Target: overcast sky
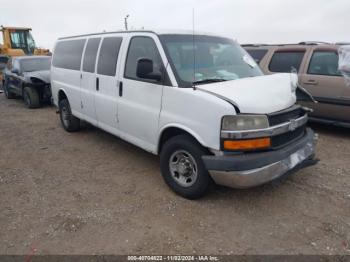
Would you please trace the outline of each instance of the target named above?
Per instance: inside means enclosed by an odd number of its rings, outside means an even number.
[[[58,37],[88,33],[119,30],[124,28],[124,17],[129,14],[129,28],[139,29],[143,27],[147,29],[157,28],[166,29],[192,29],[192,9],[195,8],[195,30],[218,33],[236,39],[241,43],[282,43],[314,40],[331,42],[344,41],[350,41],[350,0],[344,0],[207,0],[28,0],[19,1],[5,0],[0,0],[1,11],[0,18],[0,24],[11,26],[27,26],[33,29],[32,34],[38,46],[52,49],[55,41]]]

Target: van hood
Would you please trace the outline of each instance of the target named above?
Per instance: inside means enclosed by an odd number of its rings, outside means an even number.
[[[285,73],[281,74],[277,74],[254,77],[222,82],[200,85],[196,86],[196,89],[205,92],[212,94],[220,98],[228,101],[238,107],[241,113],[267,114],[285,109],[292,106],[296,103],[296,97],[295,92],[296,86],[293,85],[291,74]]]

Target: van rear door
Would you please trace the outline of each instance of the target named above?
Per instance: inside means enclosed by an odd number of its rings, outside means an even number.
[[[113,133],[117,132],[117,105],[118,99],[117,74],[118,68],[117,64],[119,51],[123,38],[115,36],[107,36],[103,38],[98,55],[97,72],[94,83],[95,87],[95,109],[98,126],[108,131]]]

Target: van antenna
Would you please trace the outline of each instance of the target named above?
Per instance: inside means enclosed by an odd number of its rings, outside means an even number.
[[[192,34],[193,50],[193,80],[192,84],[193,90],[196,90],[195,81],[196,81],[195,70],[196,61],[195,52],[195,11],[193,7],[192,14]]]

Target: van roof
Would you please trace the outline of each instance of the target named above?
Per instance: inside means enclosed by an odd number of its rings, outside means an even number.
[[[213,33],[196,31],[186,30],[171,30],[160,29],[156,30],[140,30],[116,31],[106,32],[94,33],[71,36],[63,37],[58,38],[58,40],[68,39],[72,38],[89,36],[100,35],[110,34],[119,33],[125,33],[123,34],[132,33],[152,33],[158,35],[172,34],[191,35],[204,35],[211,36],[224,37],[226,36],[218,35]]]

